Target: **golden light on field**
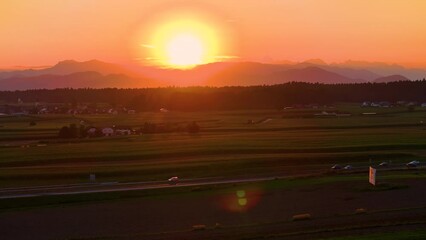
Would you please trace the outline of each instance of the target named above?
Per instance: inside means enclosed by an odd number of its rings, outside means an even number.
[[[156,59],[159,64],[175,68],[187,68],[195,65],[208,63],[214,61],[216,56],[218,55],[219,41],[217,34],[213,27],[199,21],[191,19],[184,19],[177,21],[172,21],[159,26],[159,27],[153,34],[150,43],[153,46],[150,49],[154,59]]]

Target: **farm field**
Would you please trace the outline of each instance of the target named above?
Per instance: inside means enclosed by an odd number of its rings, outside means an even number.
[[[404,108],[362,108],[353,104],[338,104],[334,109],[305,109],[204,112],[152,112],[129,115],[53,115],[1,116],[0,121],[0,187],[6,187],[87,182],[89,174],[95,174],[99,182],[118,182],[163,180],[174,175],[186,178],[273,175],[288,175],[300,173],[321,172],[328,171],[331,165],[335,164],[361,166],[389,161],[398,165],[412,160],[426,160],[426,126],[422,125],[426,118],[426,112],[420,108],[412,112],[408,111]],[[123,136],[73,139],[58,139],[59,128],[73,123],[102,127],[118,125],[140,128],[145,122],[184,125],[195,120],[202,127],[199,133],[191,134],[184,131]],[[322,111],[338,111],[351,113],[351,117],[312,117]],[[378,114],[371,116],[361,115],[361,112],[374,112]],[[28,124],[32,121],[36,122],[35,127]],[[249,119],[255,123],[248,124]]]

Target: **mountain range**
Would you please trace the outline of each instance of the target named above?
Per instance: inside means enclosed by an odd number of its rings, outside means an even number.
[[[349,61],[341,64],[328,64],[319,59],[314,59],[294,64],[290,61],[271,63],[245,62],[223,62],[211,63],[197,66],[191,69],[167,69],[148,66],[143,66],[130,68],[116,64],[93,60],[82,62],[71,60],[62,61],[53,66],[40,69],[29,69],[9,71],[0,71],[0,90],[50,89],[59,88],[136,88],[178,86],[235,86],[268,85],[279,84],[289,82],[302,82],[336,84],[343,83],[384,82],[423,79],[426,75],[426,69],[411,69],[396,65],[390,65],[382,63],[373,63]]]

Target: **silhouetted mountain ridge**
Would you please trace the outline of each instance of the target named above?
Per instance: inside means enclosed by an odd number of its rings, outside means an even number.
[[[104,75],[98,72],[92,71],[85,72],[79,72],[63,75],[49,74],[25,77],[17,77],[0,80],[0,90],[15,90],[38,89],[74,88],[132,88],[153,87],[158,86],[161,84],[152,80],[136,78],[131,78],[123,74],[112,74]]]
[[[389,76],[381,77],[374,80],[374,82],[381,83],[392,82],[401,81],[405,81],[409,80],[409,79],[401,75],[391,75]]]
[[[0,90],[9,90],[41,88],[59,88],[63,87],[84,88],[116,87],[120,88],[135,87],[139,88],[146,87],[169,86],[236,86],[269,85],[293,82],[326,83],[330,84],[341,83],[357,83],[379,81],[407,80],[406,74],[394,74],[382,75],[375,72],[375,67],[386,68],[386,72],[400,70],[404,72],[409,72],[417,76],[426,76],[426,70],[416,69],[412,71],[403,67],[376,63],[369,64],[365,62],[348,62],[353,68],[343,64],[328,64],[320,59],[312,59],[299,63],[295,63],[287,61],[273,64],[254,62],[219,62],[200,65],[190,69],[167,69],[149,66],[128,67],[96,60],[80,62],[73,60],[64,60],[51,67],[36,70],[32,69],[0,72]],[[359,68],[364,65],[367,69]]]

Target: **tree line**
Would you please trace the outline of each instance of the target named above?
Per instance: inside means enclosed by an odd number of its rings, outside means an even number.
[[[163,133],[182,132],[186,132],[191,134],[195,134],[200,132],[200,127],[197,122],[191,121],[184,127],[178,124],[173,124],[167,123],[163,124],[159,123],[153,123],[145,122],[143,126],[139,128],[125,127],[131,131],[130,135],[131,134],[148,134]],[[100,137],[105,136],[101,128],[88,125],[88,126],[81,124],[69,124],[68,126],[64,126],[59,129],[58,136],[60,138],[66,139],[83,138],[89,137],[91,138],[96,137]],[[123,134],[117,133],[111,135],[121,135]],[[89,131],[93,129],[95,131]]]
[[[166,108],[173,111],[195,111],[249,109],[257,109],[278,108],[294,104],[332,104],[336,102],[390,101],[388,102],[408,101],[426,102],[426,81],[403,81],[387,83],[326,84],[294,82],[284,84],[267,86],[233,87],[187,87],[181,88],[177,87],[134,89],[119,89],[115,88],[99,89],[60,89],[48,90],[44,89],[20,91],[0,91],[0,103],[17,103],[18,99],[24,103],[34,102],[49,103],[65,103],[70,105],[96,103],[106,103],[112,106],[122,106],[139,111],[157,111],[161,108]]]

